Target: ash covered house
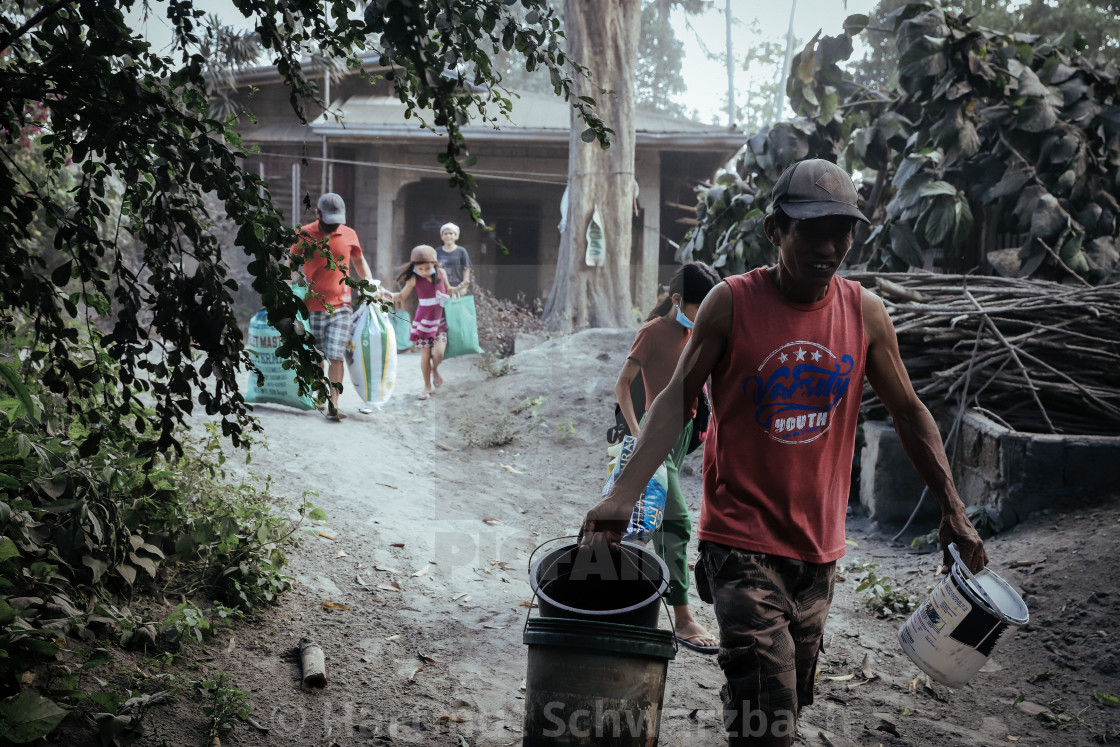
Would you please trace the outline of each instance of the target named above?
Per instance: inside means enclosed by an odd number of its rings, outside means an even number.
[[[462,128],[471,153],[478,160],[470,172],[476,177],[476,193],[491,233],[472,224],[436,155],[445,149],[445,139],[404,116],[405,108],[383,79],[371,84],[354,72],[333,83],[322,69],[310,66],[308,76],[320,75],[330,114],[310,109],[306,126],[291,111],[288,90],[272,67],[246,71],[239,76],[240,90],[230,98],[257,118],[254,124],[243,117],[238,127],[245,145],[260,148],[247,164],[267,180],[274,202],[284,210],[292,225],[313,221],[315,198],[324,191],[338,192],[347,202],[348,224],[356,230],[375,275],[388,283],[415,244],[439,245],[439,227],[448,220],[461,226],[459,244],[469,250],[477,284],[499,298],[546,298],[551,289],[560,241],[561,205],[567,177],[570,127],[570,105],[559,97],[533,94],[514,99],[511,121],[499,121],[499,129],[474,120]],[[744,142],[741,132],[640,110],[636,114],[636,173],[639,209],[633,223],[631,288],[635,305],[645,310],[654,304],[658,282],[666,283],[673,270],[675,248],[687,233],[696,184],[710,179]],[[363,66],[374,74],[378,65],[372,56]],[[305,209],[303,195],[309,195],[312,209]]]

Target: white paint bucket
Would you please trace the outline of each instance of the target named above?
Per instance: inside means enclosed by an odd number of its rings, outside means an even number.
[[[1028,623],[1029,615],[1026,605],[1012,587],[998,575],[986,568],[974,576],[961,561],[954,545],[949,546],[955,562],[950,572],[931,593],[927,601],[914,612],[898,632],[899,640],[906,655],[934,680],[950,687],[961,687],[984,665],[996,644],[1005,631]]]

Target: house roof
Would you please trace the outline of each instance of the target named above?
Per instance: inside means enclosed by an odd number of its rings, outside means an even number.
[[[430,112],[415,112],[406,120],[406,106],[397,97],[380,95],[357,95],[332,102],[332,109],[340,117],[318,118],[307,125],[261,120],[261,124],[244,128],[245,139],[257,142],[305,142],[326,137],[330,140],[362,140],[374,138],[384,142],[400,142],[445,136],[440,127],[434,132],[421,126],[420,119],[430,122]],[[508,120],[499,113],[496,105],[488,107],[488,115],[498,120],[489,124],[473,109],[468,123],[461,129],[469,142],[529,142],[567,145],[571,129],[571,106],[558,96],[526,94],[512,100],[512,111]],[[733,151],[742,145],[745,137],[742,132],[657,113],[639,110],[635,112],[636,143],[639,147],[659,146],[665,149],[691,151]]]

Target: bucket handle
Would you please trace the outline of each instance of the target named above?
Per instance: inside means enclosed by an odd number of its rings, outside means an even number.
[[[537,546],[531,553],[529,558],[527,570],[530,575],[532,572],[532,562],[536,552],[546,545],[557,540],[572,539],[579,539],[578,535],[567,535],[546,540]]]
[[[673,632],[674,658],[679,654],[679,644],[677,636],[673,627],[674,623],[674,620],[668,606],[667,599],[668,594],[661,596],[661,599],[667,616],[670,628]]]
[[[527,610],[525,619],[523,623],[523,637],[527,632],[528,622],[531,616],[532,609],[535,606],[538,595],[536,590],[534,590],[529,604]],[[669,622],[670,629],[672,629],[673,623],[673,619],[667,603],[667,594],[660,597]],[[677,637],[674,632],[673,638],[674,652],[674,658],[679,652],[679,645]]]
[[[979,594],[988,605],[993,612],[999,613],[1001,608],[994,602],[984,589],[982,585],[976,577],[962,560],[955,543],[950,543],[948,549],[956,564],[961,569],[967,580],[971,582],[975,590]]]

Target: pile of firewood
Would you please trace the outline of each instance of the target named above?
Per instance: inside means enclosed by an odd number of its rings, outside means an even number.
[[[957,412],[962,406],[978,408],[997,422],[1024,432],[1120,436],[1120,284],[1091,287],[996,277],[928,274],[850,273],[848,277],[875,291],[885,302],[897,332],[901,354],[919,397],[931,408]],[[864,410],[873,418],[885,412],[869,387],[864,391]]]

